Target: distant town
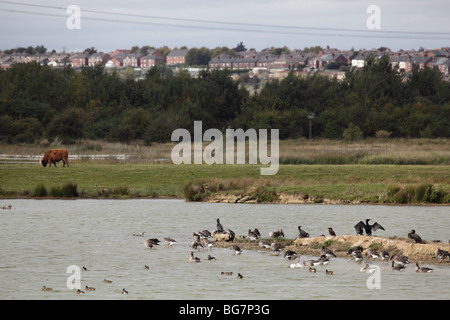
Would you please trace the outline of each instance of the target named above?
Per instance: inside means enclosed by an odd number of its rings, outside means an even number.
[[[48,52],[43,46],[11,49],[0,52],[0,69],[7,69],[18,63],[25,63],[34,62],[56,68],[62,68],[69,66],[76,69],[101,65],[108,69],[115,69],[121,71],[127,69],[134,69],[137,74],[143,74],[147,70],[158,65],[164,65],[176,70],[184,68],[194,75],[203,68],[218,69],[226,69],[234,71],[249,71],[255,74],[265,74],[269,77],[283,77],[290,71],[306,74],[316,73],[341,79],[345,76],[345,71],[350,67],[362,68],[365,64],[367,58],[372,55],[376,58],[386,55],[390,58],[392,66],[404,74],[405,79],[416,69],[432,68],[438,70],[446,81],[450,81],[449,69],[450,65],[450,47],[435,49],[404,50],[392,51],[388,48],[349,50],[343,50],[327,47],[323,48],[318,47],[290,50],[286,48],[270,48],[260,51],[252,49],[247,50],[241,42],[235,49],[217,48],[213,51],[205,48],[197,48],[189,49],[185,47],[172,50],[166,47],[157,49],[148,46],[140,48],[136,47],[129,49],[117,49],[111,52],[98,52],[93,48],[89,48],[81,52]],[[197,57],[203,54],[202,59]]]

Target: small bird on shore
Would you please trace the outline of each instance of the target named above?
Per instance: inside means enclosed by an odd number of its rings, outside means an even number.
[[[390,259],[390,255],[388,251],[384,250],[381,252],[381,256],[382,260],[388,260]]]
[[[423,244],[425,243],[418,234],[416,234],[414,229],[412,230],[408,233],[408,238],[409,238],[415,241],[415,243]]]
[[[274,251],[279,253],[279,251],[283,250],[285,246],[282,244],[278,242],[272,242],[271,245],[271,249]]]
[[[277,231],[270,232],[269,235],[272,238],[278,238],[283,237],[285,236],[283,230],[281,229]]]
[[[355,261],[356,262],[360,263],[363,259],[363,257],[361,251],[353,251],[351,254],[353,257]]]
[[[258,234],[254,231],[253,232],[250,228],[248,231],[248,235],[247,236],[250,241],[255,241],[259,239],[259,238]]]
[[[328,248],[327,248],[323,246],[322,245],[321,251],[321,255],[324,255],[328,257],[328,258],[333,257],[333,258],[336,257],[336,256],[333,251]]]
[[[259,242],[259,246],[263,248],[264,249],[270,249],[271,247],[271,242],[267,240],[260,240]]]
[[[328,228],[327,229],[328,233],[332,236],[336,236],[336,234],[334,230],[330,227]]]
[[[442,260],[447,259],[445,258],[450,259],[450,253],[448,251],[438,248],[437,247],[436,254],[435,252],[436,257]]]
[[[433,272],[434,269],[426,267],[420,267],[418,263],[416,261],[415,268],[415,272],[422,273],[429,273]]]
[[[374,259],[379,258],[380,256],[380,254],[374,249],[371,248],[367,250],[365,254],[366,256],[371,258]]]

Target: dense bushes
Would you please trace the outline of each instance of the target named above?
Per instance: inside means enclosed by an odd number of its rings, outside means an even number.
[[[229,71],[202,71],[198,77],[192,77],[186,72],[175,73],[164,67],[156,67],[148,71],[143,80],[135,81],[132,76],[123,77],[116,71],[107,72],[100,66],[88,68],[79,71],[69,68],[58,70],[34,63],[18,64],[7,70],[0,70],[0,137],[11,143],[35,141],[42,138],[53,139],[57,137],[67,144],[82,138],[129,142],[139,139],[148,143],[169,141],[171,133],[177,128],[192,130],[195,119],[203,121],[203,129],[216,128],[223,130],[229,127],[248,129],[280,129],[280,139],[296,138],[308,136],[309,128],[308,113],[314,112],[313,137],[354,140],[364,137],[450,137],[450,83],[443,81],[438,72],[428,68],[422,71],[415,71],[406,83],[401,74],[392,68],[387,57],[379,60],[370,59],[362,70],[349,69],[344,80],[339,81],[317,75],[303,77],[290,73],[286,78],[266,81],[259,93],[252,95],[237,82],[231,79]]]
[[[394,184],[387,187],[387,194],[388,202],[398,203],[402,204],[411,203],[450,203],[450,193],[444,191],[431,184],[407,185],[402,187],[398,185]]]

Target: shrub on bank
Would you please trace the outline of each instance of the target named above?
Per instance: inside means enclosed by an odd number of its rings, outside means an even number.
[[[418,185],[409,185],[402,187],[398,185],[390,185],[386,188],[388,189],[387,194],[388,200],[389,202],[405,204],[408,203],[450,203],[450,193],[442,190],[431,184],[420,184]]]
[[[35,188],[33,194],[34,197],[46,197],[48,194],[46,187],[45,188],[44,184],[40,183]]]

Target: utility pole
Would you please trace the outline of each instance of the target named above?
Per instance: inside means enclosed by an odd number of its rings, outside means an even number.
[[[308,113],[307,118],[309,121],[309,138],[311,141],[312,137],[312,120],[314,119],[315,115],[315,113]]]

